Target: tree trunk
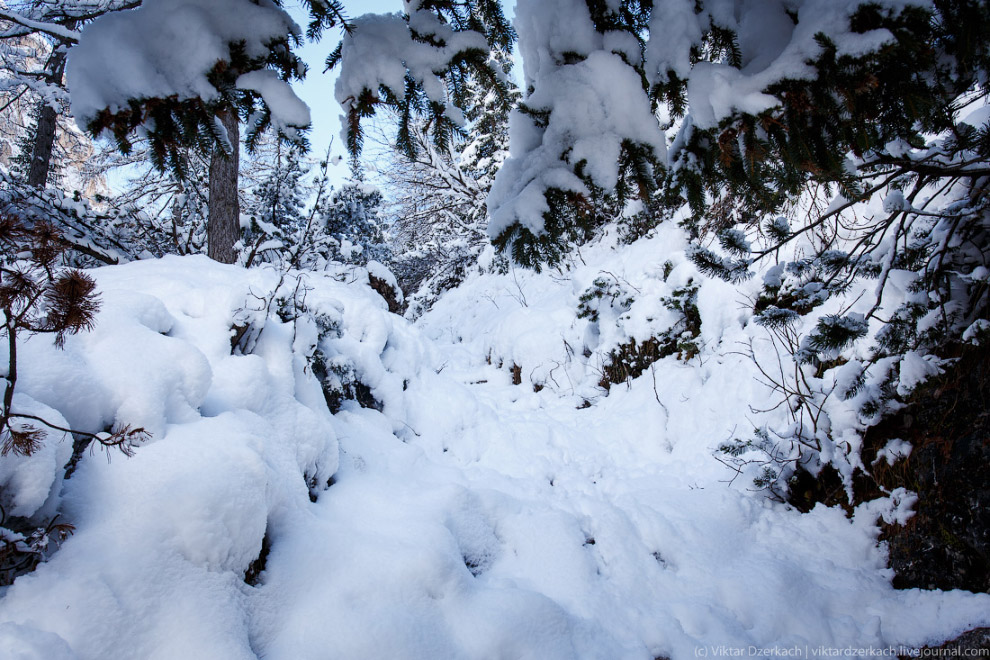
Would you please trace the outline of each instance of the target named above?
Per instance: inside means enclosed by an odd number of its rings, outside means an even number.
[[[238,118],[233,108],[226,108],[217,115],[226,130],[231,151],[228,155],[220,146],[214,148],[211,159],[209,178],[209,214],[207,230],[208,254],[210,258],[223,263],[234,263],[236,259],[234,246],[240,237],[238,186],[239,162],[239,135]]]
[[[52,105],[43,101],[39,106],[32,155],[28,175],[28,184],[33,187],[42,188],[46,187],[50,170],[56,135],[58,113]],[[44,80],[50,84],[62,84],[66,57],[66,50],[56,45],[54,51],[49,58],[46,67],[47,74]]]

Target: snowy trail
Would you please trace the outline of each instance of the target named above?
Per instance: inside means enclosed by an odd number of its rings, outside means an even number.
[[[342,461],[337,481],[314,508],[315,525],[300,525],[283,539],[269,561],[267,589],[279,594],[276,621],[260,628],[280,630],[273,642],[260,648],[262,657],[311,657],[314,646],[334,649],[333,657],[473,658],[696,658],[697,649],[723,645],[729,648],[885,648],[893,644],[922,644],[933,629],[950,630],[964,610],[975,616],[986,601],[960,594],[939,623],[928,618],[942,595],[892,591],[868,512],[852,523],[838,510],[819,509],[807,515],[784,511],[759,497],[727,487],[725,471],[705,452],[702,461],[689,443],[678,452],[664,435],[665,418],[650,390],[618,392],[596,407],[576,411],[573,401],[511,385],[506,372],[473,360],[461,346],[448,346],[442,374],[410,389],[413,432],[400,443],[375,411],[355,410],[342,414]],[[295,576],[291,585],[280,585],[282,575]]]
[[[459,325],[446,327],[443,315],[415,326],[383,310],[384,302],[354,275],[309,278],[305,305],[324,320],[291,322],[260,312],[251,317],[261,331],[251,351],[231,354],[230,329],[245,307],[278,285],[277,274],[176,258],[95,270],[105,305],[94,332],[71,338],[61,353],[44,340],[25,343],[20,405],[94,431],[113,421],[146,426],[154,438],[129,458],[87,454],[63,489],[55,455],[66,447],[57,437],[31,460],[0,474],[24,511],[61,509],[77,531],[50,560],[0,595],[0,657],[57,660],[63,658],[242,659],[513,658],[689,659],[725,649],[797,649],[803,658],[819,648],[879,649],[942,640],[990,620],[990,597],[960,592],[894,591],[874,522],[891,503],[864,505],[850,521],[838,508],[799,514],[727,480],[727,470],[712,457],[713,446],[756,398],[752,375],[731,351],[714,351],[703,365],[672,360],[587,406],[577,392],[512,384],[508,369],[489,364],[492,323],[483,308],[452,299]],[[542,324],[573,318],[573,301],[557,291],[528,290],[529,305],[498,328],[515,351],[556,336]],[[331,417],[310,361],[317,344],[340,370],[357,372],[383,406],[382,412],[348,401]],[[246,584],[245,573],[267,537],[270,551],[258,585]],[[9,475],[47,472],[53,490],[26,489]],[[334,330],[318,337],[318,323]]]

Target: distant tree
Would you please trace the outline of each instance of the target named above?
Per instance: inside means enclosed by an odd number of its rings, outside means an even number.
[[[328,196],[326,205],[320,208],[318,212],[326,234],[332,238],[332,258],[340,263],[363,265],[372,260],[387,264],[391,259],[391,252],[385,237],[384,219],[380,216],[383,199],[378,187],[365,182],[359,175]]]
[[[465,136],[458,136],[446,150],[438,147],[430,137],[426,117],[414,121],[410,133],[415,147],[412,157],[402,149],[395,138],[383,132],[379,140],[381,151],[373,160],[376,174],[388,192],[387,214],[391,218],[389,235],[395,254],[392,266],[414,314],[428,308],[439,295],[460,283],[478,262],[478,257],[488,244],[486,201],[496,174],[508,153],[508,116],[519,96],[510,82],[508,94],[499,94],[472,80],[465,104]],[[511,57],[506,53],[493,50],[493,56],[506,77],[511,74]]]
[[[305,180],[312,166],[299,148],[286,144],[275,136],[269,135],[260,141],[243,173],[243,178],[248,185],[245,195],[244,213],[249,219],[249,224],[242,232],[240,262],[249,267],[258,261],[283,260],[287,251],[302,229],[306,219],[305,206],[312,187]]]
[[[488,191],[475,176],[475,172],[462,165],[456,150],[441,152],[430,140],[421,127],[414,127],[413,138],[417,144],[416,156],[412,158],[395,149],[394,142],[386,146],[384,155],[376,159],[376,175],[381,179],[389,194],[387,213],[392,220],[388,236],[396,254],[394,270],[404,291],[408,294],[426,284],[438,294],[463,279],[463,269],[489,241],[486,233],[485,200]],[[444,281],[430,284],[426,283],[438,277]]]

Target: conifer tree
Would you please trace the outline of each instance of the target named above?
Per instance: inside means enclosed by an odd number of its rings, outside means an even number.
[[[518,262],[538,269],[542,264],[555,262],[574,244],[590,240],[603,225],[622,217],[636,199],[645,213],[652,210],[651,198],[658,186],[666,156],[665,138],[655,116],[657,105],[650,88],[646,55],[655,3],[636,0],[618,2],[555,0],[548,2],[519,2],[516,10],[524,74],[524,95],[515,116],[513,155],[500,170],[488,201],[490,219],[489,232],[496,244]]]
[[[365,182],[359,168],[355,168],[353,178],[330,195],[325,206],[319,210],[327,234],[333,238],[333,258],[343,263],[364,265],[371,261],[387,263],[391,260],[391,252],[385,238],[383,220],[380,215],[383,199],[381,192],[375,186]]]
[[[347,149],[356,157],[363,147],[362,119],[373,116],[380,106],[394,111],[398,125],[396,145],[411,158],[416,156],[417,148],[414,132],[416,119],[423,118],[435,147],[442,151],[449,149],[463,130],[472,81],[481,84],[503,99],[511,98],[511,90],[497,61],[491,57],[492,50],[510,52],[515,35],[497,0],[470,0],[463,2],[448,0],[422,0],[406,3],[403,15],[366,15],[353,20],[343,40],[327,60],[327,70],[341,65],[335,96],[347,113]]]
[[[300,148],[288,144],[274,136],[267,135],[251,155],[243,176],[250,185],[246,193],[245,213],[249,218],[249,224],[242,233],[241,262],[248,267],[259,261],[269,261],[280,259],[303,228],[306,202],[311,187],[304,181],[311,167]]]
[[[524,0],[516,10],[526,90],[513,121],[513,154],[500,170],[488,200],[490,235],[517,261],[536,267],[559,258],[574,244],[592,239],[603,224],[631,220],[633,237],[687,207],[686,229],[696,241],[689,254],[702,272],[736,282],[750,277],[753,260],[777,256],[781,247],[800,241],[810,242],[811,257],[784,267],[782,283],[773,278],[755,309],[807,312],[859,277],[878,277],[877,313],[891,270],[909,270],[917,274],[915,297],[877,336],[883,348],[894,351],[959,333],[987,313],[987,291],[977,276],[988,255],[986,186],[990,169],[990,122],[966,118],[987,101],[990,47],[979,35],[990,32],[990,2],[980,0],[905,3],[892,0],[854,2],[669,0],[664,1]],[[361,80],[375,82],[341,99],[356,117],[389,94],[374,95],[378,79],[360,77],[369,67],[356,66],[344,90],[355,90]],[[866,222],[853,221],[846,213],[853,206],[880,196],[885,209]],[[814,199],[812,213],[796,214],[800,199]],[[392,89],[396,100],[416,97]],[[401,127],[408,112],[399,105]],[[837,322],[821,332],[845,328]]]
[[[990,227],[986,189],[990,168],[990,121],[968,118],[988,97],[983,83],[990,68],[990,47],[975,35],[990,29],[990,4],[976,0],[900,6],[863,2],[841,17],[848,34],[815,33],[804,64],[814,74],[774,80],[763,89],[765,110],[730,108],[714,121],[697,122],[689,105],[675,103],[691,96],[688,84],[669,70],[656,89],[684,116],[684,127],[671,154],[665,201],[673,209],[686,200],[692,210],[686,225],[697,241],[690,254],[701,271],[733,282],[750,276],[754,261],[775,257],[784,247],[801,242],[803,258],[782,264],[780,274],[767,281],[755,309],[769,326],[781,323],[788,313],[803,314],[848,288],[856,278],[877,278],[876,298],[865,320],[873,319],[883,304],[890,273],[909,270],[916,277],[909,299],[876,335],[878,355],[943,348],[990,311],[986,288],[975,279],[990,255]],[[863,318],[823,317],[795,357],[799,362],[826,363],[834,351],[866,332]],[[883,210],[859,221],[849,214],[851,207],[880,197]],[[734,31],[712,29],[707,40],[738,44]],[[801,212],[797,199],[817,199],[810,212]],[[787,18],[800,25],[801,14]],[[857,39],[857,52],[848,52]]]
[[[309,110],[292,92],[287,81],[304,76],[306,67],[291,49],[302,38],[298,28],[276,2],[268,0],[146,0],[139,10],[101,18],[83,30],[82,40],[69,57],[68,72],[75,114],[93,134],[110,133],[124,153],[131,149],[132,136],[140,129],[150,142],[153,162],[159,168],[171,167],[180,178],[184,176],[182,150],[191,146],[212,154],[210,192],[209,253],[214,259],[232,263],[236,257],[234,246],[240,235],[237,181],[241,121],[247,121],[246,144],[250,148],[269,125],[294,142],[305,144],[300,130],[309,125]],[[311,37],[345,19],[339,2],[310,2],[312,20],[307,31]],[[173,49],[182,48],[182,38],[198,41],[186,57],[172,57]],[[196,5],[195,12],[175,12],[182,4]]]

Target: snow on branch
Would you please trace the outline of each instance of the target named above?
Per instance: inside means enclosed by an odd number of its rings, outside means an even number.
[[[376,108],[383,105],[395,109],[400,120],[399,147],[410,156],[415,155],[415,145],[410,132],[412,117],[429,116],[433,141],[442,148],[448,147],[452,135],[461,130],[465,122],[462,110],[465,84],[468,78],[480,80],[508,96],[508,87],[499,67],[490,58],[490,45],[503,48],[501,31],[511,31],[499,10],[478,24],[467,21],[459,13],[469,9],[454,6],[422,9],[419,2],[406,2],[406,14],[366,15],[353,20],[339,47],[327,60],[328,69],[340,64],[341,68],[335,89],[335,97],[348,115],[345,142],[354,155],[361,150],[363,138],[360,123],[361,119],[375,114]]]
[[[33,31],[46,33],[63,41],[70,43],[77,43],[80,37],[80,33],[57,23],[34,20],[30,18],[8,9],[0,7],[0,19],[6,20],[29,29]]]
[[[185,100],[199,98],[207,102],[219,101],[221,94],[211,77],[219,63],[230,62],[232,48],[236,45],[249,60],[266,60],[272,43],[298,37],[302,32],[285,11],[269,0],[254,2],[243,0],[146,0],[139,9],[104,16],[84,28],[78,45],[70,51],[67,72],[74,116],[83,124],[90,124],[104,108],[115,112],[126,109],[131,101],[157,98]],[[278,99],[272,108],[275,124],[296,125],[308,117],[286,82],[273,78],[244,80],[244,87],[263,88],[265,98]],[[281,110],[288,110],[284,117],[274,114]]]

